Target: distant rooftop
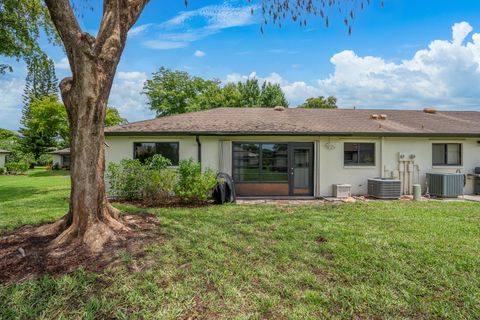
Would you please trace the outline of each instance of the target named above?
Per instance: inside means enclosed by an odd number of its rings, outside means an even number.
[[[66,154],[70,154],[70,148],[66,148],[64,149],[56,150],[49,153],[52,154],[61,154],[59,155]]]

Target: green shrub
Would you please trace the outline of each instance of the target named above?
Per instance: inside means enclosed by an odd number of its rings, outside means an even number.
[[[52,170],[60,170],[60,164],[57,162],[55,162],[52,167]]]
[[[148,169],[153,170],[161,170],[166,169],[170,166],[172,165],[170,159],[168,159],[159,154],[157,154],[147,159],[145,163]]]
[[[137,159],[133,160],[129,159],[123,159],[119,164],[109,163],[107,170],[107,178],[110,188],[110,193],[115,196],[131,200],[142,198],[147,176],[146,167]]]
[[[146,203],[151,206],[156,206],[166,204],[174,200],[174,192],[176,184],[178,180],[178,176],[176,171],[172,169],[166,168],[161,170],[150,170],[147,177],[143,193]]]
[[[0,167],[0,175],[1,175],[5,174],[6,170],[5,167]]]
[[[23,174],[27,172],[30,164],[24,161],[20,161],[18,162],[8,162],[6,165],[6,169],[9,174]]]
[[[44,166],[52,166],[53,164],[53,158],[51,154],[42,154],[38,159],[37,161],[37,165]]]
[[[105,174],[109,185],[109,194],[113,196],[129,200],[134,200],[143,199],[147,205],[161,205],[170,203],[178,199],[185,203],[199,203],[204,202],[209,199],[216,184],[216,174],[211,170],[202,173],[200,164],[194,162],[192,159],[181,161],[178,171],[170,167],[171,161],[159,155],[148,158],[144,165],[138,160],[123,159],[120,164],[110,163]]]
[[[200,164],[193,161],[193,158],[188,160],[182,160],[179,165],[179,177],[178,182],[175,187],[175,193],[183,202],[194,203],[204,202],[209,199],[216,184],[216,175],[213,171],[209,169],[202,173]]]

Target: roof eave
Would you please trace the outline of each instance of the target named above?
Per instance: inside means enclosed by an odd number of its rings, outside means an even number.
[[[480,133],[423,133],[415,132],[417,133],[397,132],[293,132],[271,131],[254,132],[234,131],[192,131],[188,132],[182,131],[167,131],[163,132],[155,131],[146,132],[142,131],[124,131],[120,132],[105,132],[105,136],[198,136],[196,135],[205,136],[270,136],[274,135],[283,136],[363,136],[386,137],[464,137],[480,138]]]

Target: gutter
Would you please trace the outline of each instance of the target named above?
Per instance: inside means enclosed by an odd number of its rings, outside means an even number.
[[[197,159],[199,164],[201,164],[202,157],[201,156],[202,152],[201,151],[201,145],[202,147],[200,140],[200,136],[198,135],[196,135],[197,149]]]
[[[270,132],[229,132],[213,131],[197,132],[175,131],[152,131],[148,132],[138,131],[132,131],[130,132],[105,132],[105,136],[198,136],[200,134],[203,136],[320,136],[343,137],[417,137],[434,138],[432,137],[441,138],[449,137],[462,138],[480,138],[480,133],[412,133],[390,132],[308,132]]]

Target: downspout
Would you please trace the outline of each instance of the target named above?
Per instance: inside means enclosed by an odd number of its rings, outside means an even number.
[[[201,163],[201,157],[202,159],[201,154],[202,154],[201,149],[202,144],[201,146],[201,144],[199,135],[196,135],[197,149],[197,160],[200,165]]]
[[[385,175],[386,168],[383,166],[385,166],[384,161],[384,138],[382,135],[380,142],[380,176],[381,178],[385,178],[386,174]]]

